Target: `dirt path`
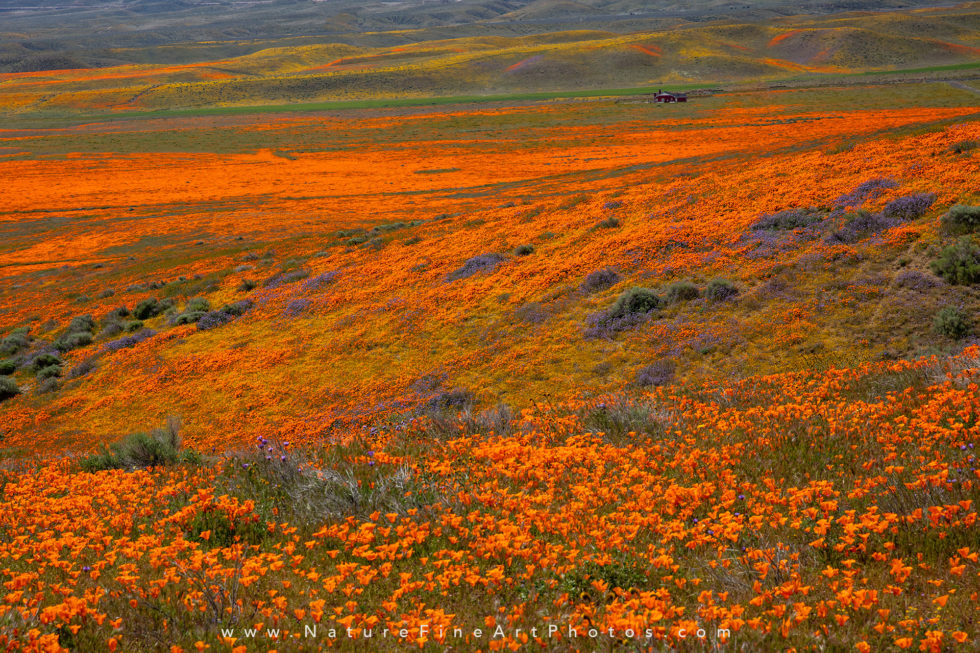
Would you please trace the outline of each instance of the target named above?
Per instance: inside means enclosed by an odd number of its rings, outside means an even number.
[[[953,87],[980,95],[980,90],[974,87],[963,82],[955,81],[948,81],[947,83]]]

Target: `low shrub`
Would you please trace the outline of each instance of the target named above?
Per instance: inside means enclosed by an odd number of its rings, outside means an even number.
[[[875,178],[859,185],[850,193],[842,195],[836,199],[834,203],[837,207],[852,206],[859,206],[869,199],[873,199],[881,194],[887,189],[898,188],[898,183],[891,179],[885,178]]]
[[[960,339],[968,335],[971,330],[970,322],[968,317],[963,311],[956,307],[946,306],[939,311],[935,317],[933,324],[933,329],[936,334],[953,339]]]
[[[125,329],[127,332],[134,333],[139,331],[144,328],[144,322],[137,320],[133,320],[125,323]]]
[[[534,253],[535,249],[533,245],[529,244],[525,244],[519,246],[514,249],[514,255],[519,257],[526,256]]]
[[[980,145],[980,141],[974,140],[964,140],[953,144],[948,147],[948,151],[957,154],[961,154],[975,149]]]
[[[693,300],[700,296],[700,292],[696,285],[688,281],[679,281],[670,285],[667,289],[665,295],[667,302],[672,303],[676,303]]]
[[[762,214],[756,222],[751,226],[752,230],[764,230],[787,231],[807,227],[822,220],[826,216],[820,210],[812,207],[782,210],[774,214]]]
[[[939,258],[933,261],[930,266],[934,273],[943,278],[948,282],[955,285],[968,285],[980,281],[980,251],[968,237],[964,236],[955,243],[946,247],[941,253]]]
[[[223,325],[233,320],[234,316],[228,313],[221,311],[212,311],[203,315],[197,322],[197,328],[200,330],[209,330]]]
[[[19,330],[9,334],[0,341],[0,355],[5,355],[7,356],[15,354],[29,346],[30,340],[27,331]]]
[[[976,232],[980,227],[980,206],[970,206],[958,204],[951,207],[941,218],[941,224],[948,232],[956,234],[964,234]]]
[[[739,291],[737,287],[728,280],[720,278],[716,278],[709,282],[705,289],[705,296],[708,300],[715,301],[723,301],[739,295]]]
[[[451,440],[466,435],[481,435],[486,436],[492,433],[497,436],[503,436],[513,432],[514,418],[513,410],[507,404],[501,403],[494,407],[475,414],[472,409],[472,405],[468,404],[454,411],[442,410],[428,410],[428,422],[425,429],[428,438],[441,441]]]
[[[328,271],[307,280],[302,286],[304,291],[310,292],[320,290],[325,287],[334,283],[339,275],[339,271]]]
[[[664,422],[666,416],[649,401],[624,399],[607,403],[600,403],[580,409],[580,417],[584,429],[593,433],[603,433],[606,439],[616,443],[626,442],[632,435],[658,435],[664,433]]]
[[[95,355],[80,362],[69,370],[66,375],[66,379],[76,379],[85,376],[95,370],[97,358]]]
[[[846,215],[846,221],[842,228],[836,231],[827,239],[831,242],[854,243],[873,234],[878,233],[892,226],[895,221],[886,219],[881,215],[872,213],[863,209]]]
[[[617,228],[621,226],[620,220],[615,217],[610,217],[595,224],[593,228],[596,229],[608,229]]]
[[[265,280],[262,285],[266,288],[276,288],[288,284],[294,283],[307,278],[311,274],[308,269],[302,268],[293,270],[281,272]]]
[[[60,387],[60,383],[58,377],[53,376],[45,378],[39,382],[35,390],[36,394],[41,395],[57,391]]]
[[[142,432],[134,433],[107,447],[103,445],[102,452],[83,459],[80,464],[83,471],[92,472],[113,469],[131,470],[183,463],[199,464],[202,458],[195,452],[182,449],[179,433],[179,421],[174,418],[169,418],[165,427],[156,429],[147,434]]]
[[[650,387],[661,386],[669,384],[673,381],[676,368],[676,362],[669,360],[659,360],[638,370],[635,379],[635,384],[642,387]]]
[[[593,272],[586,276],[579,289],[587,293],[591,293],[606,289],[618,283],[621,279],[620,275],[613,269],[607,267]]]
[[[462,410],[470,408],[475,403],[476,399],[475,395],[469,390],[462,388],[456,388],[441,393],[429,399],[426,405],[430,409],[443,411],[446,410]]]
[[[146,329],[135,333],[132,335],[108,342],[102,347],[106,351],[119,351],[119,350],[132,347],[156,335],[156,331],[150,329]]]
[[[921,292],[925,292],[939,286],[941,282],[937,279],[931,276],[916,270],[904,270],[895,277],[895,282],[898,287]]]
[[[302,298],[291,300],[286,307],[285,314],[289,317],[296,317],[302,314],[312,303],[309,299]]]
[[[82,316],[77,316],[72,319],[67,329],[67,333],[81,333],[85,332],[90,333],[95,332],[96,324],[91,315],[84,315]]]
[[[255,305],[251,300],[245,299],[224,306],[220,311],[235,317],[240,317],[250,310]]]
[[[543,304],[539,302],[529,302],[515,309],[514,314],[515,318],[520,321],[529,324],[539,324],[545,322],[548,317],[548,312]]]
[[[501,263],[505,260],[502,255],[495,253],[489,253],[476,256],[469,259],[459,268],[447,275],[446,281],[450,282],[466,278],[482,272],[492,272]]]
[[[244,279],[237,288],[239,292],[249,292],[255,289],[258,284],[254,280]]]
[[[5,376],[0,376],[0,402],[7,400],[16,396],[21,392],[19,387],[15,381]]]
[[[19,366],[16,360],[11,359],[8,359],[0,361],[0,375],[8,375],[12,374],[16,371]]]
[[[935,201],[936,197],[935,193],[918,193],[897,198],[885,205],[881,212],[882,216],[886,218],[897,219],[907,221],[915,220],[926,213]]]
[[[120,306],[108,312],[103,319],[103,323],[118,322],[130,316],[130,312],[126,306]]]

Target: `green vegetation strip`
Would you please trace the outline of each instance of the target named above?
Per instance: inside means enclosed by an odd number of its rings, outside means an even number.
[[[539,100],[629,96],[656,93],[658,87],[638,87],[632,88],[557,91],[490,95],[473,95],[434,97],[419,97],[353,100],[328,102],[206,107],[125,112],[77,116],[77,120],[102,121],[166,117],[291,112],[310,112],[340,110],[370,109],[503,102],[535,101]],[[698,85],[671,85],[668,90],[678,92],[714,87],[718,84],[702,84]],[[49,115],[51,119],[76,119],[76,117]]]

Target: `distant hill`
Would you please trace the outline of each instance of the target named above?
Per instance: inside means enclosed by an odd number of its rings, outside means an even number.
[[[661,18],[657,28],[623,33],[599,20],[582,23],[589,28],[527,34],[503,34],[490,23],[471,22],[467,25],[259,39],[236,39],[122,47],[66,47],[55,40],[37,38],[6,42],[0,48],[0,74],[17,74],[0,84],[0,112],[87,109],[136,110],[414,97],[504,94],[597,89],[788,81],[808,77],[960,66],[959,77],[972,75],[970,66],[980,61],[980,2],[951,8],[921,9],[702,22]],[[493,5],[500,10],[519,4],[523,6],[498,15],[513,18],[563,11],[614,11],[626,4],[554,0]],[[418,12],[434,11],[444,5],[423,5]],[[403,10],[406,19],[421,15]],[[469,9],[489,6],[471,2]],[[308,7],[299,1],[289,6]]]

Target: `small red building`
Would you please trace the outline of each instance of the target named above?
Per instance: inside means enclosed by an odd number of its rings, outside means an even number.
[[[654,97],[655,101],[659,103],[686,102],[687,98],[686,94],[665,92],[658,90]]]

